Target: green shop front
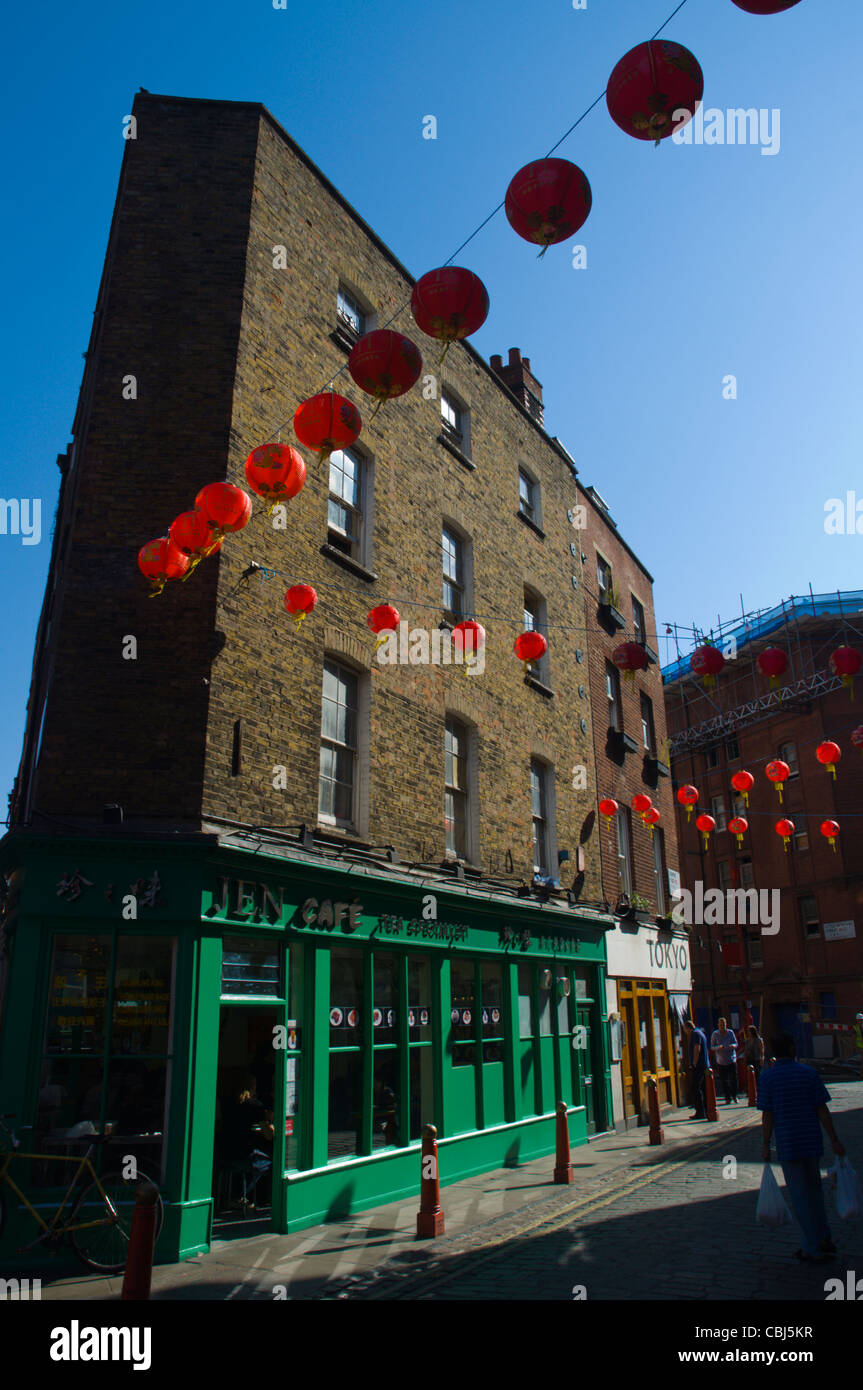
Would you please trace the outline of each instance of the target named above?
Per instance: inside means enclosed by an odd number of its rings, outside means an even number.
[[[287,1232],[419,1193],[421,1133],[425,1123],[437,1126],[441,1184],[554,1152],[556,1102],[566,1101],[573,1145],[612,1126],[604,938],[614,921],[603,914],[496,894],[440,878],[271,847],[255,853],[222,844],[40,839],[16,834],[3,842],[8,887],[1,930],[0,1111],[14,1111],[34,1152],[62,1155],[80,1153],[93,1131],[111,1135],[97,1155],[103,1169],[130,1158],[161,1185],[166,1214],[156,1258],[169,1262],[207,1249],[223,1215],[242,1201],[247,1167],[226,1149],[226,1125],[241,1096],[251,1094],[265,1123],[255,1127],[255,1149],[267,1156],[256,1205],[274,1231]],[[8,1208],[0,1259],[28,1237]],[[30,1186],[51,1186],[51,1164],[31,1164]]]

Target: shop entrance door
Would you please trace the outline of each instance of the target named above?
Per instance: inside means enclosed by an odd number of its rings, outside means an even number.
[[[584,1041],[584,1047],[580,1054],[584,1059],[583,1084],[583,1102],[585,1106],[586,1129],[588,1134],[594,1134],[596,1130],[596,1122],[594,1088],[594,1077],[596,1065],[592,1025],[593,1008],[591,1003],[577,1001],[575,1010],[576,1018],[576,1025],[579,1029],[579,1040]]]
[[[638,1058],[635,1052],[638,1042],[633,997],[620,993],[620,1009],[622,1025],[621,1067],[624,1108],[624,1116],[626,1120],[639,1115],[639,1079]]]
[[[281,1172],[284,1144],[274,1143],[285,1128],[284,1050],[274,1047],[277,1026],[282,1018],[276,1007],[237,1003],[223,1004],[220,1011],[213,1178],[214,1226],[224,1238],[227,1227],[248,1233],[251,1220],[263,1224],[264,1229],[273,1229],[274,1174]]]

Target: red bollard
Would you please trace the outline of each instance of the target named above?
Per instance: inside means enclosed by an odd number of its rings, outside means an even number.
[[[574,1173],[570,1159],[570,1146],[568,1126],[567,1107],[565,1102],[559,1101],[556,1107],[556,1161],[554,1169],[553,1180],[555,1184],[571,1184],[574,1180]]]
[[[749,1107],[755,1107],[757,1103],[757,1085],[754,1067],[751,1064],[747,1069],[746,1081]]]
[[[708,1121],[717,1121],[718,1117],[714,1076],[712,1068],[707,1068],[705,1078],[705,1095],[706,1117]]]
[[[661,1125],[659,1100],[657,1083],[654,1077],[649,1077],[647,1081],[649,1121],[649,1145],[655,1145],[664,1143],[664,1131]]]
[[[421,1162],[421,1203],[417,1218],[417,1238],[433,1238],[444,1233],[444,1215],[440,1201],[440,1195],[436,1139],[436,1128],[432,1125],[426,1125],[423,1130]]]
[[[156,1207],[157,1189],[148,1179],[142,1179],[136,1189],[127,1256],[121,1295],[121,1300],[134,1301],[148,1301],[150,1294],[156,1227]]]

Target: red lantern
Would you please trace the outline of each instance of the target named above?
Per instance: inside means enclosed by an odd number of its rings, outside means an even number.
[[[385,401],[401,396],[415,384],[422,370],[422,358],[416,345],[404,335],[388,329],[379,329],[366,334],[353,346],[348,359],[348,369],[352,378],[362,390],[377,399],[371,418],[375,416],[378,410]]]
[[[661,814],[658,808],[651,806],[644,814],[642,818],[644,823],[649,828],[651,838],[653,840],[654,828],[659,822],[661,818]]]
[[[628,134],[638,139],[659,141],[684,126],[694,114],[703,95],[704,82],[702,70],[693,54],[684,47],[671,41],[654,39],[639,45],[622,57],[611,73],[606,92],[608,110],[615,123]]]
[[[677,792],[677,800],[679,804],[686,807],[687,811],[687,822],[691,819],[693,807],[697,804],[699,794],[697,788],[690,784],[688,784],[679,788]]]
[[[839,823],[834,820],[829,819],[822,822],[820,826],[820,833],[825,837],[835,853],[836,851],[836,837],[840,831]]]
[[[624,677],[630,684],[634,684],[635,672],[647,669],[648,663],[647,654],[643,646],[636,642],[625,642],[614,649],[612,653],[612,663],[624,673]]]
[[[214,531],[216,538],[220,539],[227,533],[237,531],[245,527],[251,516],[252,504],[251,499],[245,491],[238,487],[225,482],[215,482],[204,487],[196,497],[195,505],[202,512]]]
[[[829,666],[834,675],[839,675],[842,680],[842,684],[849,688],[852,701],[853,697],[853,678],[860,670],[863,658],[858,650],[846,645],[842,645],[833,652],[829,659]]]
[[[642,793],[636,793],[632,799],[632,807],[643,819],[645,814],[652,807],[652,801],[650,797]]]
[[[592,197],[589,182],[581,169],[565,159],[548,158],[531,162],[518,171],[509,184],[505,200],[505,213],[513,229],[525,240],[542,246],[541,257],[549,246],[565,240],[582,226],[591,211]]]
[[[690,657],[690,665],[694,675],[702,677],[706,689],[711,689],[715,684],[715,677],[723,670],[725,663],[725,659],[721,652],[714,646],[706,644],[698,648]]]
[[[331,391],[325,391],[305,400],[298,406],[293,419],[293,425],[296,436],[303,445],[316,451],[320,462],[326,461],[334,450],[348,447],[356,441],[362,430],[362,419],[359,411],[353,403],[345,397]]]
[[[223,541],[219,538],[214,540],[214,530],[201,510],[191,510],[180,514],[171,525],[169,535],[171,542],[190,559],[189,567],[183,578],[187,579],[202,559],[220,549]]]
[[[748,822],[745,817],[734,816],[728,823],[728,829],[736,836],[738,846],[742,846],[743,842],[743,837],[748,829]]]
[[[298,629],[305,618],[316,606],[318,599],[317,593],[313,587],[307,584],[297,584],[288,589],[284,598],[284,605],[287,612],[293,616]]]
[[[619,808],[617,801],[611,798],[605,798],[599,801],[599,808],[600,812],[609,822],[617,815]]]
[[[476,661],[476,655],[483,646],[486,639],[485,629],[477,622],[471,619],[462,621],[455,625],[452,631],[452,644],[454,648],[462,653],[464,664],[464,675],[468,674],[469,667]]]
[[[858,747],[863,751],[863,725],[860,725],[850,732],[850,741],[853,746]]]
[[[486,320],[489,309],[489,298],[485,285],[474,273],[464,268],[448,266],[426,272],[415,285],[411,299],[411,312],[420,330],[445,344],[438,363],[443,361],[452,342],[465,338],[478,330]]]
[[[800,0],[732,0],[738,7],[748,13],[756,15],[774,15],[792,8]]]
[[[268,501],[268,516],[279,502],[292,498],[300,492],[306,480],[306,466],[301,454],[293,447],[276,443],[267,443],[253,450],[245,462],[245,477],[253,492]]]
[[[756,663],[761,674],[769,679],[771,688],[777,687],[779,683],[778,679],[785,671],[787,667],[787,654],[783,649],[776,647],[768,647],[757,656]]]
[[[138,554],[138,566],[141,571],[152,583],[151,597],[160,595],[167,582],[183,577],[189,568],[189,558],[166,536],[151,541],[141,548]]]
[[[367,624],[373,633],[377,634],[377,640],[375,644],[375,652],[386,639],[387,633],[398,629],[400,622],[400,615],[397,609],[391,605],[381,604],[370,610],[367,616]]]
[[[706,814],[702,814],[697,817],[696,824],[697,828],[701,831],[703,839],[703,846],[706,851],[708,846],[710,833],[715,829],[716,822],[712,816]]]
[[[731,783],[734,789],[742,794],[746,806],[748,807],[749,803],[749,792],[754,785],[755,779],[753,775],[746,770],[741,770],[734,774],[731,779]]]
[[[526,662],[526,671],[530,672],[532,662],[538,661],[548,649],[548,644],[544,635],[535,630],[528,630],[519,635],[515,640],[514,651],[519,660]]]
[[[831,773],[835,781],[836,778],[836,764],[841,757],[841,749],[839,745],[831,741],[825,741],[819,745],[816,751],[816,756],[819,762],[826,766],[827,770]]]
[[[783,837],[784,849],[787,854],[789,842],[795,831],[795,825],[790,819],[784,818],[777,821],[775,828],[776,833]]]
[[[780,805],[783,801],[783,793],[782,784],[787,780],[790,775],[790,768],[788,764],[781,760],[774,760],[766,765],[765,771],[766,777],[775,784],[779,795]]]

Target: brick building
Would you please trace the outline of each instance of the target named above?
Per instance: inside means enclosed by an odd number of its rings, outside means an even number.
[[[674,786],[693,784],[700,795],[691,820],[677,807],[683,885],[692,892],[758,890],[760,914],[756,921],[754,900],[738,913],[725,896],[721,921],[707,906],[692,926],[693,988],[699,1023],[711,1027],[722,1013],[739,1027],[748,1008],[765,1037],[779,1030],[795,1033],[798,1055],[813,1057],[852,1056],[855,1014],[863,1009],[863,842],[859,828],[863,805],[860,753],[849,737],[860,723],[859,682],[855,700],[830,665],[830,654],[842,644],[863,649],[863,592],[800,597],[727,625],[713,634],[715,644],[729,656],[711,691],[693,677],[686,656],[663,671]],[[785,652],[786,668],[772,684],[757,667],[757,657],[770,647]],[[843,750],[835,780],[816,757],[816,748],[829,740]],[[764,769],[774,759],[790,768],[781,802]],[[755,778],[747,809],[730,780],[743,769]],[[711,815],[717,824],[705,849],[694,822],[698,813]],[[762,895],[778,893],[777,920],[762,920]],[[796,830],[786,849],[775,827],[780,818],[789,818]],[[834,850],[819,830],[825,819],[840,824]],[[749,823],[740,843],[727,824],[737,814]],[[774,899],[763,897],[768,916]]]
[[[157,1176],[167,1201],[162,1259],[206,1249],[217,1214],[250,1174],[227,1151],[228,1118],[250,1072],[273,1120],[272,1225],[285,1231],[415,1190],[422,1125],[434,1119],[441,1141],[442,1181],[553,1150],[555,1103],[566,1100],[574,1143],[614,1123],[605,937],[616,928],[595,808],[594,692],[581,690],[584,635],[595,620],[571,552],[580,490],[572,458],[542,428],[541,393],[521,394],[520,354],[510,353],[510,379],[462,344],[437,368],[438,350],[403,311],[397,325],[418,343],[425,362],[420,385],[375,418],[343,369],[356,337],[391,320],[409,302],[412,277],[260,105],[136,96],[71,446],[58,460],[63,477],[21,761],[2,853],[7,887],[3,924],[7,978],[0,1028],[0,1082],[41,1142],[66,1151],[83,1128],[106,1129]],[[134,556],[214,479],[241,482],[248,452],[289,424],[298,403],[334,380],[366,416],[359,442],[322,465],[307,454],[307,484],[281,517],[257,502],[251,522],[190,577],[151,601]],[[387,601],[431,640],[445,623],[475,615],[489,632],[482,668],[376,659],[366,614]],[[320,603],[298,631],[283,612],[283,590],[302,579],[316,586]],[[511,648],[524,625],[547,629],[550,652],[526,675]],[[639,567],[639,593],[649,607],[649,579]]]

